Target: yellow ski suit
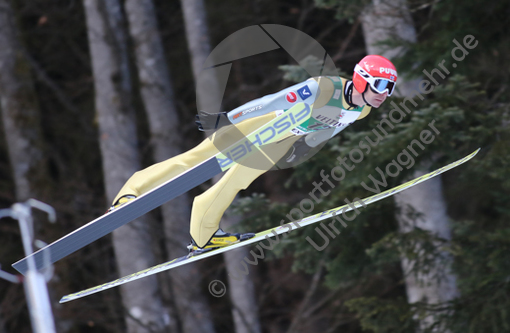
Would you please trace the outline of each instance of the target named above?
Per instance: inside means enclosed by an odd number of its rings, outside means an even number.
[[[342,130],[356,119],[361,119],[370,112],[370,107],[350,108],[345,100],[343,91],[350,82],[338,77],[321,77],[311,79],[288,88],[278,93],[264,97],[246,104],[228,113],[229,118],[233,124],[219,129],[214,135],[218,138],[229,138],[229,131],[240,131],[246,136],[258,128],[266,124],[277,116],[277,110],[287,109],[297,102],[312,104],[313,108],[312,116],[321,121],[312,120],[287,135],[277,143],[271,146],[271,155],[275,163],[286,154],[301,136],[315,136],[313,140],[325,141]],[[249,158],[255,159],[258,155],[251,155],[241,164],[237,164],[228,170],[220,180],[205,192],[194,199],[191,216],[190,229],[191,236],[199,247],[203,247],[218,229],[222,215],[229,206],[239,191],[245,189],[258,177],[273,166],[251,168]],[[217,143],[208,138],[191,150],[137,172],[127,181],[114,200],[114,204],[121,196],[132,195],[137,197],[147,192],[218,153]],[[325,138],[318,130],[307,131],[312,123],[315,129],[330,129]],[[332,112],[338,115],[332,116]]]

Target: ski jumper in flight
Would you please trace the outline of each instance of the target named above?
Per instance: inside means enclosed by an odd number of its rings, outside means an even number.
[[[240,133],[245,136],[266,124],[296,104],[301,102],[309,105],[312,109],[312,117],[298,126],[269,148],[273,163],[257,164],[257,155],[250,155],[246,159],[230,168],[219,181],[201,195],[195,197],[192,208],[190,225],[191,243],[189,247],[191,254],[197,254],[253,237],[253,233],[240,234],[224,232],[219,226],[222,215],[232,202],[239,191],[245,189],[258,177],[273,167],[278,160],[288,165],[292,160],[301,158],[303,154],[325,142],[354,122],[368,115],[372,107],[377,108],[393,93],[397,77],[396,69],[388,59],[377,55],[370,55],[363,58],[355,67],[352,81],[338,76],[325,76],[312,78],[276,93],[249,102],[229,112],[211,115],[200,115],[197,124],[203,131],[205,118],[213,118],[216,125],[220,120],[228,120],[228,125],[217,129],[213,136],[224,141]],[[114,200],[110,211],[147,192],[211,157],[219,152],[217,141],[207,138],[196,147],[186,152],[137,172],[127,181]]]

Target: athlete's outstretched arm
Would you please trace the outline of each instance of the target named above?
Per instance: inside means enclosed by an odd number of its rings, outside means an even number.
[[[263,115],[278,110],[289,109],[297,103],[301,101],[310,105],[314,102],[320,92],[318,82],[312,78],[300,83],[299,83],[273,94],[267,95],[249,102],[238,107],[227,113],[229,120],[234,124],[244,120]]]

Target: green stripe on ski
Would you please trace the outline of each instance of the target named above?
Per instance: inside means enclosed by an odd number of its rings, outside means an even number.
[[[444,172],[454,168],[462,164],[471,159],[479,152],[480,148],[472,153],[461,159],[451,163],[434,171],[424,175],[385,191],[360,200],[366,205],[373,203],[393,195],[434,177]],[[310,216],[299,221],[289,223],[260,233],[265,235],[270,233],[274,230],[278,230],[277,234],[288,232],[291,226],[299,225],[300,228],[334,216],[342,213],[351,211],[357,208],[363,207],[364,206],[357,201],[348,205],[344,205]],[[282,231],[280,230],[286,228],[287,230]]]
[[[353,204],[340,206],[308,217],[301,220],[289,223],[257,233],[254,237],[248,240],[228,246],[190,258],[184,257],[178,258],[129,275],[119,279],[69,295],[63,297],[59,303],[63,303],[83,297],[108,289],[151,275],[215,255],[243,246],[249,245],[280,234],[289,232],[294,229],[300,228],[332,217],[338,213],[347,212],[363,206],[358,202],[354,202]],[[447,165],[434,171],[383,192],[368,197],[360,200],[366,205],[370,204],[391,196],[432,178],[446,171],[454,168],[473,158],[477,154],[480,149],[461,159]]]

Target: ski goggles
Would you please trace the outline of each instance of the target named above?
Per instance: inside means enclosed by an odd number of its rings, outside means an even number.
[[[387,79],[381,78],[375,78],[369,74],[358,64],[354,67],[354,71],[365,79],[370,86],[370,87],[375,93],[382,94],[386,91],[390,97],[394,90],[395,86],[395,82]]]

